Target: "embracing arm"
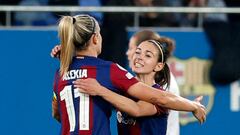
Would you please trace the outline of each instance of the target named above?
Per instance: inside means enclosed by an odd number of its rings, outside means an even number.
[[[154,88],[148,86],[140,82],[138,82],[130,87],[127,92],[128,92],[128,94],[136,98],[149,102],[153,103],[166,108],[179,111],[183,111],[192,112],[195,117],[202,123],[206,120],[206,113],[205,108],[204,106],[200,104],[200,102],[202,99],[202,97],[198,98],[194,101],[191,101],[185,98],[178,96],[166,91],[160,91],[154,90]]]
[[[206,113],[205,108],[204,106],[200,104],[201,98],[200,98],[195,101],[191,101],[187,99],[175,95],[169,92],[157,90],[140,82],[138,82],[129,87],[127,91],[127,93],[131,96],[135,97],[135,98],[143,100],[147,102],[150,102],[159,106],[164,107],[170,109],[181,111],[185,111],[192,112],[194,116],[198,119],[200,123],[204,122],[206,118]],[[95,81],[98,82],[94,79],[90,78],[86,79],[78,79],[75,83],[74,81],[74,86],[78,88],[81,88],[80,91],[92,95],[99,95],[106,98],[107,93],[104,93],[101,87],[101,90],[94,88],[93,87],[93,83],[91,82]]]
[[[136,102],[133,100],[124,96],[118,94],[100,85],[95,79],[91,79],[89,83],[88,81],[88,84],[92,84],[87,89],[98,89],[96,90],[100,93],[89,93],[86,91],[84,92],[93,96],[96,95],[100,96],[113,105],[114,107],[123,112],[125,112],[130,115],[136,117],[147,116],[151,116],[157,113],[157,110],[155,106],[150,103],[144,101],[140,101]],[[80,91],[84,91],[81,89],[86,89],[84,86],[83,84]]]
[[[149,116],[153,115],[157,113],[155,106],[150,103],[149,103],[142,101],[135,102],[135,101],[131,99],[118,94],[104,87],[102,87],[101,90],[102,91],[99,96],[103,97],[105,100],[109,102],[115,107],[119,110],[123,112],[125,112],[132,116],[136,117],[145,116]]]
[[[139,99],[156,104],[160,106],[175,110],[182,111],[187,111],[191,112],[197,109],[197,107],[196,103],[189,100],[173,94],[169,92],[165,91],[153,90],[155,89],[151,87],[144,84],[140,82],[138,82],[130,87],[127,92],[130,95],[138,99]]]

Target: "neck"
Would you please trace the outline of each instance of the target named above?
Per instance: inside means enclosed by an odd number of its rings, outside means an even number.
[[[148,85],[149,86],[151,86],[155,84],[154,75],[150,73],[151,74],[138,74],[136,75],[138,80]]]
[[[97,52],[93,51],[93,49],[88,49],[90,48],[86,49],[88,50],[76,51],[76,56],[88,56],[97,57],[98,56]]]

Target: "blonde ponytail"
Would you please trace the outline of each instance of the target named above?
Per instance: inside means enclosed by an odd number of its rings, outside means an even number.
[[[71,63],[76,50],[79,51],[86,50],[89,44],[88,43],[89,40],[95,31],[95,25],[97,24],[96,20],[92,17],[88,15],[77,15],[73,17],[69,16],[64,16],[60,19],[58,31],[60,40],[61,40],[61,45],[60,64],[60,71],[61,75],[64,75],[68,70]]]
[[[69,68],[69,66],[72,61],[72,60],[74,53],[75,48],[73,42],[73,36],[74,30],[73,17],[69,16],[63,16],[60,21],[59,23],[59,27],[58,31],[60,39],[61,39],[61,43],[60,66],[60,74],[63,75],[66,73]]]

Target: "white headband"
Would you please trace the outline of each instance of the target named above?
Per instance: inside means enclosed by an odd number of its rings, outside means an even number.
[[[150,42],[156,45],[160,51],[162,56],[161,58],[163,59],[161,61],[163,64],[164,60],[163,62],[164,58],[163,52],[160,42],[158,42],[154,40],[147,40]]]

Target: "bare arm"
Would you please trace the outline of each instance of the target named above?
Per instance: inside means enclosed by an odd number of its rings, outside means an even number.
[[[140,82],[138,82],[130,87],[127,92],[128,92],[128,94],[136,98],[159,105],[160,106],[171,109],[181,111],[185,111],[192,112],[197,119],[198,119],[200,123],[204,122],[206,118],[206,114],[205,107],[201,105],[199,101],[191,101],[187,99],[180,97],[168,92],[156,90],[155,89]],[[91,89],[91,80],[96,80],[94,79],[89,78],[87,79],[80,79],[75,82],[75,87],[82,88],[81,92],[84,92],[89,91],[86,93],[90,93],[90,95],[99,95],[103,97],[107,95],[102,90],[96,89]]]
[[[201,98],[194,100],[196,101],[191,101],[182,97],[178,96],[166,91],[160,91],[154,90],[154,88],[148,86],[140,82],[138,82],[130,87],[128,90],[128,94],[136,98],[159,105],[160,106],[171,109],[181,111],[185,111],[192,112],[194,116],[198,119],[200,123],[203,123],[206,119],[206,113],[205,108],[204,106],[200,104]]]
[[[89,92],[87,91],[83,92],[93,96],[96,95],[98,95],[102,97],[107,101],[110,103],[119,110],[128,114],[135,117],[147,116],[151,116],[157,113],[157,111],[156,107],[152,104],[144,101],[140,101],[136,102],[133,100],[124,96],[118,94],[100,85],[95,79],[91,79],[88,83],[90,87],[83,87],[85,86],[83,82],[81,89],[98,89],[96,90],[100,91],[102,92],[98,94]],[[82,91],[84,90],[80,90]]]
[[[118,94],[112,91],[107,89],[104,87],[102,87],[101,91],[103,91],[100,96],[104,98],[105,100],[109,102],[115,107],[119,110],[123,112],[125,112],[132,116],[136,117],[145,116],[149,116],[153,115],[157,113],[155,106],[150,103],[148,103],[144,101],[140,101],[136,102],[131,99],[128,98]]]
[[[184,98],[177,96],[169,92],[165,91],[158,91],[151,87],[144,84],[145,83],[138,82],[130,87],[127,92],[128,92],[128,94],[136,98],[159,105],[160,106],[175,110],[182,111],[186,111],[191,112],[197,109],[197,105],[193,102]]]

